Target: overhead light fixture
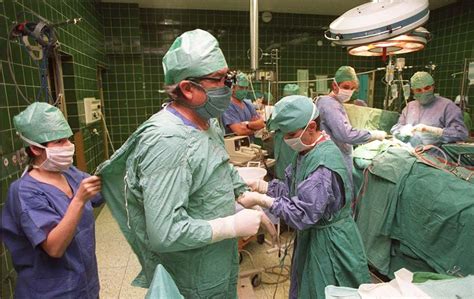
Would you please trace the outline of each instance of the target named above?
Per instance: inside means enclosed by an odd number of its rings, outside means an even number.
[[[429,38],[429,32],[423,28],[418,28],[426,22],[429,17],[428,0],[374,0],[374,1],[358,6],[346,12],[330,24],[329,28],[325,33],[325,37],[329,40],[338,45],[347,46],[350,54],[354,55],[371,56],[383,56],[387,55],[407,53],[420,50],[424,48]]]
[[[423,27],[419,27],[412,32],[382,41],[372,43],[358,46],[348,47],[349,54],[357,56],[381,56],[403,54],[423,50],[430,39],[432,35]]]

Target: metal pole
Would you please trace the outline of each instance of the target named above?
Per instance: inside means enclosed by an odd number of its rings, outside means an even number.
[[[278,81],[280,80],[279,75],[279,51],[278,49],[274,49],[275,51],[275,58],[276,64],[275,62],[276,69],[276,71],[275,82],[279,82]],[[276,84],[275,97],[275,101],[279,100],[279,91],[280,87],[278,84],[278,83]]]
[[[467,79],[466,77],[468,74],[468,60],[469,59],[465,58],[463,69],[463,73],[461,85],[460,104],[460,108],[463,112],[465,104],[464,101],[465,93],[464,95],[465,84]]]
[[[250,0],[250,58],[251,70],[255,72],[258,70],[258,35],[259,37],[258,28],[258,19],[259,15],[258,6],[258,0]]]

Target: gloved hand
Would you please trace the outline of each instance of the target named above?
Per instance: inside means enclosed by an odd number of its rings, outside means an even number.
[[[267,215],[263,214],[261,224],[261,228],[267,231],[271,238],[272,242],[272,246],[273,248],[276,242],[279,246],[279,237],[274,225],[268,217]],[[256,205],[251,208],[258,211],[263,211],[261,207],[257,205]]]
[[[258,205],[262,207],[269,208],[272,206],[274,199],[264,194],[263,194],[256,192],[244,192],[237,200],[241,205],[247,208],[250,208],[256,205]]]
[[[409,124],[402,126],[399,130],[399,135],[401,135],[403,137],[409,137],[413,136],[413,126],[410,124]]]
[[[244,209],[233,215],[208,221],[212,229],[212,243],[231,238],[252,236],[252,235],[256,234],[261,224],[262,216],[265,214],[261,211],[250,209]]]
[[[250,188],[253,192],[254,191],[265,194],[268,190],[268,182],[265,181],[261,179],[257,179],[259,180],[250,180],[246,181],[246,183]]]
[[[372,130],[368,132],[371,134],[371,139],[370,137],[369,141],[379,140],[382,141],[386,138],[387,134],[385,131],[377,130]]]
[[[443,130],[442,128],[430,126],[422,124],[418,124],[414,126],[412,130],[415,132],[429,133],[434,135],[437,136],[442,136],[443,132]]]

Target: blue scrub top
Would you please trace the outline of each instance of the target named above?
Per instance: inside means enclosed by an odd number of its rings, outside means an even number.
[[[233,133],[229,126],[229,125],[246,121],[251,121],[254,117],[258,116],[255,108],[252,103],[248,100],[243,100],[244,108],[242,108],[233,102],[232,101],[227,109],[222,116],[222,121],[225,128],[225,133],[228,134]]]
[[[61,259],[50,257],[42,248],[40,244],[46,240],[48,234],[63,218],[71,201],[69,197],[55,186],[38,181],[27,173],[23,177],[13,182],[8,191],[8,197],[2,212],[2,219],[0,227],[1,237],[11,254],[14,266],[18,276],[15,291],[15,298],[99,298],[99,283],[95,247],[95,229],[93,207],[102,204],[102,196],[99,194],[86,204],[80,221],[76,229],[76,233]],[[64,174],[75,195],[81,181],[89,175],[71,166]]]

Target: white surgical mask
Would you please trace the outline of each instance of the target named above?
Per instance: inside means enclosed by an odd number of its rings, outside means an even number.
[[[294,150],[298,152],[302,152],[311,149],[323,136],[324,135],[320,135],[316,141],[309,145],[304,144],[301,139],[301,135],[305,132],[303,130],[303,132],[300,136],[300,137],[288,139],[284,139],[285,143],[289,146]]]
[[[341,102],[346,102],[350,100],[354,91],[355,90],[346,89],[342,89],[338,84],[339,89],[338,94],[335,95],[337,99]],[[334,82],[338,83],[334,80]]]
[[[39,165],[33,165],[32,168],[39,168],[47,171],[56,172],[62,172],[68,169],[72,165],[73,161],[73,156],[75,152],[75,148],[74,144],[66,146],[50,147],[46,147],[33,141],[28,139],[20,134],[21,138],[31,145],[33,145],[45,149],[46,153],[46,158],[44,162]]]
[[[302,135],[303,135],[312,119],[310,119],[310,120],[305,127],[299,137],[287,139],[284,139],[285,143],[294,150],[298,152],[302,152],[310,149],[323,137],[322,133],[316,141],[309,145],[303,143],[301,139]],[[317,106],[313,105],[313,110],[312,114],[313,116],[316,108],[316,107]]]
[[[52,147],[44,147],[46,151],[47,157],[45,161],[39,166],[34,165],[33,168],[40,168],[48,171],[57,172],[62,172],[68,169],[72,165],[73,161],[73,157],[75,150],[74,144],[68,146]]]

